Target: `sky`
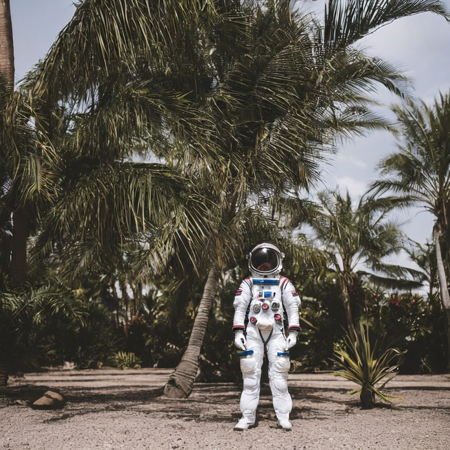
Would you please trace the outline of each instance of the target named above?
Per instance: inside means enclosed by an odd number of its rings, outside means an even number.
[[[450,25],[443,18],[427,13],[396,21],[382,28],[363,40],[361,44],[369,54],[378,56],[394,64],[413,80],[414,89],[412,95],[429,103],[441,92],[445,93],[450,91],[450,53],[448,46],[450,39]],[[75,10],[71,0],[11,0],[11,6],[15,51],[16,82],[20,80],[40,59],[44,58],[58,34],[71,18]],[[362,138],[353,139],[340,145],[337,154],[324,171],[325,186],[321,187],[348,189],[353,197],[359,197],[377,177],[376,167],[381,158],[395,151],[395,140],[389,133],[379,131]],[[431,237],[432,217],[418,208],[398,217],[398,221],[404,224],[402,229],[414,240],[423,243]],[[377,98],[386,105],[377,111],[394,120],[393,116],[388,107],[392,103],[398,103],[400,100],[387,92],[380,90]],[[303,7],[311,11],[323,11],[324,0],[305,0]],[[445,0],[446,7],[450,10],[450,0]]]

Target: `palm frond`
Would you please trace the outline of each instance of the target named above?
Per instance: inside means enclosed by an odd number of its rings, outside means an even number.
[[[440,0],[350,0],[344,4],[337,0],[329,0],[325,10],[325,24],[323,38],[326,44],[334,49],[353,44],[363,36],[374,31],[380,27],[400,18],[426,12],[432,12],[449,20],[449,14]]]

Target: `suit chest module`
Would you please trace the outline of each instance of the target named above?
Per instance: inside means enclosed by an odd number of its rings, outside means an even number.
[[[269,330],[276,326],[283,327],[283,309],[280,285],[280,278],[252,278],[252,297],[249,312],[249,318],[250,324],[258,328],[263,331]]]

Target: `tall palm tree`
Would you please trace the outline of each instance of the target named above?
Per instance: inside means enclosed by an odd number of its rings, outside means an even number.
[[[10,0],[0,0],[0,82],[4,76],[10,83],[14,84],[14,52],[10,4]],[[7,234],[7,227],[12,228],[8,217],[8,213],[2,204],[0,211],[0,232],[1,236],[0,241],[0,271],[8,270],[11,247],[9,236]],[[0,386],[6,385],[6,362],[0,354]],[[6,172],[2,170],[0,174],[1,187],[3,188],[9,180]],[[3,197],[6,192],[2,188],[1,196]]]
[[[26,273],[26,264],[27,252],[26,247],[27,237],[27,218],[24,210],[19,204],[15,204],[13,208],[13,231],[12,248],[11,275],[19,283],[25,281]],[[10,5],[10,0],[0,0],[0,75],[5,76],[10,83],[14,86],[14,74],[15,70],[14,63],[14,51]],[[5,90],[1,93],[5,96]],[[8,249],[4,248],[4,251]]]
[[[397,105],[392,108],[397,116],[403,142],[398,144],[399,151],[390,155],[382,160],[379,165],[381,171],[382,179],[374,183],[373,188],[379,193],[392,192],[403,197],[405,201],[412,202],[421,205],[435,217],[432,233],[435,250],[441,299],[447,320],[447,330],[449,350],[449,371],[450,369],[450,300],[447,277],[442,254],[442,245],[448,249],[450,209],[450,94],[440,94],[431,107],[420,101],[416,103],[409,101],[403,105]]]
[[[314,230],[316,239],[325,250],[328,255],[330,270],[336,275],[336,281],[339,285],[346,314],[347,325],[350,337],[357,338],[356,330],[354,324],[354,313],[351,303],[350,289],[354,289],[355,281],[363,275],[376,284],[392,288],[399,284],[403,288],[411,288],[421,286],[421,282],[412,280],[405,283],[404,278],[410,275],[418,277],[422,274],[413,270],[384,262],[384,258],[397,254],[405,247],[405,238],[403,234],[394,223],[388,220],[387,215],[394,207],[395,203],[390,204],[382,200],[380,201],[368,195],[363,196],[354,207],[352,199],[348,193],[344,196],[337,192],[325,192],[318,193],[318,203],[320,207],[316,215],[310,222]]]
[[[0,288],[0,317],[4,324],[0,326],[6,330],[8,322],[3,303],[7,291],[21,287],[26,290],[23,284],[27,274],[27,242],[30,218],[35,219],[44,205],[54,193],[54,177],[52,173],[54,154],[45,135],[42,131],[39,118],[35,113],[26,98],[21,92],[14,91],[13,84],[0,73],[0,237],[0,278],[3,282]],[[6,350],[8,346],[4,341],[4,333],[0,338],[0,374],[4,374],[0,380],[0,386],[6,383],[7,373],[7,361]],[[31,117],[36,125],[30,126]],[[9,332],[14,328],[8,327]]]
[[[217,283],[216,262],[225,259],[226,249],[239,249],[240,234],[228,231],[240,228],[240,211],[250,208],[253,198],[281,197],[291,190],[307,186],[320,176],[319,161],[324,155],[324,144],[331,145],[335,133],[351,134],[365,129],[386,126],[384,121],[369,112],[364,94],[378,83],[400,94],[405,80],[393,67],[378,59],[368,57],[353,45],[363,36],[390,20],[429,10],[444,16],[445,12],[439,1],[363,1],[342,3],[330,0],[323,25],[318,26],[306,16],[292,9],[291,1],[267,1],[262,9],[258,2],[223,1],[199,2],[191,0],[162,2],[137,0],[124,0],[85,0],[79,4],[73,19],[60,35],[37,73],[34,90],[55,99],[58,95],[79,105],[101,104],[105,107],[126,87],[131,99],[136,98],[134,112],[125,116],[124,127],[106,129],[119,136],[131,126],[145,135],[154,152],[165,157],[169,165],[196,182],[214,206],[210,215],[216,224],[205,245],[204,261],[212,263],[205,301],[214,289],[209,287]],[[99,145],[91,148],[121,158],[124,146],[115,145],[115,140],[99,139]],[[178,388],[175,374],[171,390],[187,397],[192,387],[194,370],[190,370],[188,385]],[[207,320],[201,320],[192,332],[201,336]],[[88,124],[98,124],[86,114],[86,137],[93,137]],[[136,109],[146,112],[133,123]],[[200,351],[202,339],[195,339],[196,352]],[[110,153],[105,142],[113,146]]]

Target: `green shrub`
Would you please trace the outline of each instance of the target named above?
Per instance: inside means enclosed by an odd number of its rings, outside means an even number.
[[[351,339],[350,335],[347,333],[342,343],[336,344],[334,352],[335,362],[340,372],[335,372],[334,375],[343,377],[361,386],[361,388],[348,392],[348,394],[354,394],[359,393],[363,409],[370,409],[373,405],[376,396],[378,396],[382,402],[390,403],[389,398],[396,398],[386,394],[382,390],[388,381],[392,379],[403,360],[404,353],[397,348],[391,348],[392,342],[385,333],[380,337],[376,339],[371,339],[369,323],[364,324],[360,321],[359,326],[359,334],[356,340]]]
[[[60,360],[74,362],[78,369],[96,368],[106,363],[111,356],[116,352],[123,350],[125,335],[122,327],[117,327],[113,316],[104,305],[94,302],[85,303],[86,317],[82,324],[78,324],[65,321],[53,321],[50,327],[46,328],[48,346],[54,351]]]
[[[416,294],[406,293],[399,293],[388,296],[383,296],[377,300],[376,304],[368,305],[368,311],[372,318],[371,322],[375,331],[391,333],[403,337],[398,344],[400,348],[408,350],[405,356],[405,361],[400,370],[401,374],[434,373],[446,373],[447,351],[445,329],[445,319],[438,295],[428,298]]]
[[[125,352],[119,351],[112,356],[108,360],[108,365],[112,367],[123,369],[137,369],[141,368],[141,359],[137,358],[135,354],[131,352]]]

